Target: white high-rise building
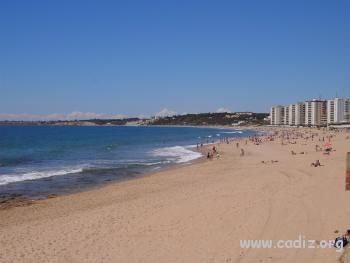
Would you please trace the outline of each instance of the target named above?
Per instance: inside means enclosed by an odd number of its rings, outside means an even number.
[[[305,125],[308,126],[323,126],[327,124],[327,101],[323,100],[319,100],[313,99],[315,100],[307,101],[305,103]]]
[[[350,122],[350,99],[346,99],[348,100],[345,100],[345,105],[344,109],[345,107],[344,120],[346,122]]]
[[[325,126],[331,124],[335,124],[350,123],[350,99],[335,98],[330,100],[322,100],[316,99],[310,100],[303,102],[294,103],[287,106],[278,105],[271,108],[270,117],[270,121],[272,125],[302,126]]]
[[[297,126],[304,125],[305,121],[305,103],[301,102],[297,102],[299,103],[291,104],[288,106],[282,106],[280,105],[271,107],[270,116],[270,121],[271,125],[282,125]]]
[[[283,119],[283,125],[290,125],[289,120],[289,112],[290,114],[289,110],[289,106],[284,106],[283,109],[284,114]]]
[[[288,107],[289,117],[288,115],[289,119],[289,125],[293,126],[295,122],[295,104],[290,104]]]
[[[289,125],[292,126],[297,126],[304,125],[305,123],[305,103],[301,102],[297,102],[299,103],[291,104],[288,106],[289,110]]]
[[[283,125],[284,123],[284,106],[277,105],[279,106],[275,106],[271,107],[270,116],[271,117],[270,121],[271,125]]]
[[[340,98],[335,98],[327,101],[327,124],[334,124],[339,123],[348,122],[350,118],[349,105],[349,100]]]

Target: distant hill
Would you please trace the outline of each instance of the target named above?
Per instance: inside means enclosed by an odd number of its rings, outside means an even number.
[[[248,125],[258,125],[269,124],[264,119],[270,114],[266,113],[240,112],[234,113],[204,113],[194,114],[178,115],[170,117],[155,118],[149,119],[130,118],[120,119],[101,119],[79,120],[75,120],[39,121],[0,121],[0,125],[13,125],[52,126],[106,126],[139,125],[184,125],[193,126],[216,125],[237,125],[241,126]]]
[[[234,113],[205,113],[193,114],[179,115],[170,117],[160,118],[154,120],[149,124],[154,125],[191,125],[195,126],[208,125],[259,125],[268,124],[268,122],[264,120],[270,114],[266,113],[240,112]]]
[[[60,126],[58,125],[65,126],[98,126],[119,125],[126,125],[129,123],[138,123],[143,121],[138,118],[127,118],[125,119],[101,119],[79,120],[72,120],[66,121],[68,120],[46,121],[0,121],[0,125],[22,125],[43,126],[47,125],[50,126]]]

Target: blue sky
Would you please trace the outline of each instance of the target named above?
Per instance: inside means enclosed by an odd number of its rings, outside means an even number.
[[[179,112],[207,112],[222,107],[235,111],[252,111],[267,112],[272,104],[283,104],[318,97],[327,98],[337,96],[350,97],[350,1],[341,0],[269,1],[232,1],[104,1],[34,1],[1,0],[0,8],[0,116],[23,117],[56,114],[84,113],[113,115],[120,114],[131,116],[142,114],[151,115],[164,108]]]

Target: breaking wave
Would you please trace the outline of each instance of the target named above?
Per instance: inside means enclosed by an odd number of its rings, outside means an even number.
[[[0,185],[5,185],[11,183],[29,180],[33,180],[55,176],[60,176],[68,174],[79,173],[83,171],[83,168],[79,168],[75,169],[71,169],[53,170],[49,171],[31,172],[21,174],[5,175],[1,175],[0,178]]]
[[[165,157],[170,161],[176,163],[184,163],[201,157],[202,155],[201,153],[193,151],[189,149],[191,147],[176,146],[172,146],[174,147],[169,147],[159,148],[152,151],[152,155],[156,157]]]

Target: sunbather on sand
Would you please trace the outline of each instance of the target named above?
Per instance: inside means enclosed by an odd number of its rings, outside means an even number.
[[[316,167],[321,166],[321,164],[319,160],[316,160],[315,162],[311,164],[311,166]]]

